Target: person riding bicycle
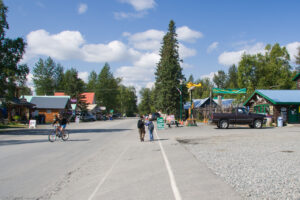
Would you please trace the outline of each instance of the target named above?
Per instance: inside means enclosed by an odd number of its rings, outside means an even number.
[[[59,125],[56,129],[56,134],[58,135],[57,133],[59,129],[61,132],[62,136],[64,135],[64,131],[68,122],[68,121],[64,115],[64,117],[60,114],[58,114],[58,118],[56,115],[55,118],[55,119],[52,125],[58,124]]]

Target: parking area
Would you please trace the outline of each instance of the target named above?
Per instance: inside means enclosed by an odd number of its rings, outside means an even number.
[[[214,126],[204,125],[200,125],[197,127],[187,127],[166,129],[165,132],[175,137],[177,141],[189,151],[201,162],[232,187],[245,199],[300,199],[300,126],[294,125],[280,128],[274,127],[275,128],[252,129],[245,127],[232,127],[228,129],[218,129]]]

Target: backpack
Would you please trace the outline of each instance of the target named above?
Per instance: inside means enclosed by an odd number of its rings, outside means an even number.
[[[144,125],[142,121],[143,120],[139,120],[137,124],[138,129],[139,128],[143,128],[143,124]]]
[[[149,130],[153,130],[154,129],[154,125],[153,122],[150,122],[149,125]]]

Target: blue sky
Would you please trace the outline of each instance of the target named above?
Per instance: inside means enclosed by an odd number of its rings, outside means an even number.
[[[191,73],[195,79],[206,77],[212,77],[214,73],[221,69],[226,71],[230,65],[237,63],[243,53],[253,54],[264,51],[264,45],[278,43],[282,46],[286,46],[291,55],[293,66],[294,56],[300,43],[299,35],[300,31],[299,13],[300,1],[296,0],[213,0],[207,1],[199,0],[66,0],[3,0],[9,10],[7,18],[10,28],[7,32],[7,37],[13,38],[22,36],[28,44],[23,61],[32,69],[39,58],[44,58],[51,56],[56,62],[61,64],[67,69],[73,67],[78,70],[81,78],[87,80],[88,73],[94,70],[98,73],[102,68],[105,62],[109,63],[115,76],[122,77],[124,85],[134,85],[138,90],[142,87],[152,87],[154,80],[154,73],[156,64],[159,60],[159,50],[163,36],[166,32],[171,19],[175,20],[180,45],[179,52],[184,61],[182,65],[184,74],[188,78]],[[32,85],[30,73],[28,83]]]

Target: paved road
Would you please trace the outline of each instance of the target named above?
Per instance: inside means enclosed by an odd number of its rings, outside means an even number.
[[[156,132],[154,143],[147,140],[143,143],[139,142],[136,126],[136,119],[126,119],[113,121],[73,124],[69,126],[71,130],[70,140],[66,142],[58,141],[51,143],[47,141],[47,134],[49,126],[39,128],[35,130],[13,130],[0,132],[0,199],[68,199],[72,200],[113,199],[139,199],[144,200],[149,199],[160,199],[164,200],[175,199],[241,199],[233,190],[201,163],[178,142],[170,130]],[[181,132],[178,128],[175,134],[188,132],[188,128],[182,128]]]

